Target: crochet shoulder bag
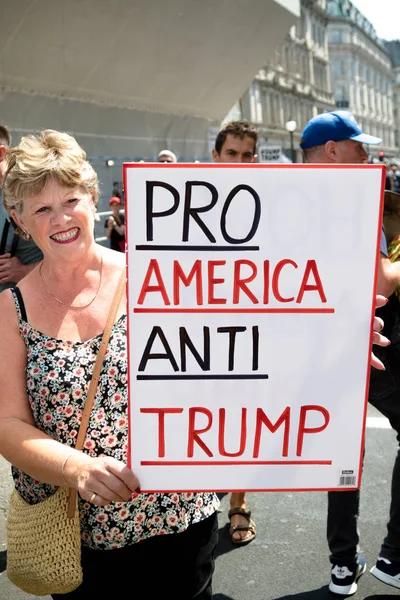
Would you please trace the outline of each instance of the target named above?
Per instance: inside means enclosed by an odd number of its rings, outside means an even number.
[[[45,500],[33,505],[26,503],[14,488],[10,498],[7,523],[7,576],[17,586],[25,592],[38,596],[69,593],[78,587],[82,581],[80,524],[76,489],[60,487],[55,494]],[[113,300],[94,367],[75,448],[82,451],[89,419],[93,404],[104,357],[124,288],[126,277],[124,268]]]

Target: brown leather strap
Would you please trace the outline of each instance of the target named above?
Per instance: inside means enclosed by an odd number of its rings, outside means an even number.
[[[81,450],[83,447],[90,416],[94,402],[105,353],[107,348],[112,329],[114,325],[116,316],[125,286],[126,280],[126,274],[125,269],[123,269],[111,306],[96,359],[91,380],[89,386],[81,422],[75,447],[77,450]],[[73,518],[75,511],[77,490],[70,488],[68,503],[68,518]]]

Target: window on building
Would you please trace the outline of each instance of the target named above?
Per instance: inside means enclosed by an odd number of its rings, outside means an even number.
[[[320,78],[321,80],[320,73],[320,65],[314,62],[314,78],[316,87],[320,88],[321,86],[321,85]]]
[[[316,23],[316,41],[318,45],[318,46],[322,46],[321,28],[318,23],[317,25]]]
[[[339,59],[335,59],[333,62],[333,74],[336,76],[343,76],[344,74],[345,69],[344,66],[344,61],[343,61]]]
[[[283,103],[284,119],[289,120],[290,117],[288,116],[290,112],[290,106],[289,99],[287,95],[286,94],[283,98]]]
[[[370,89],[370,99],[369,104],[373,111],[374,109],[375,111],[375,93],[373,89]]]
[[[382,98],[382,112],[384,116],[387,116],[388,112],[387,102],[387,98],[388,97],[384,96]]]
[[[381,96],[379,92],[376,97],[376,107],[378,112],[381,113],[382,109],[382,105]]]
[[[301,55],[301,62],[300,60],[301,68],[300,72],[302,79],[308,80],[307,58],[305,55],[303,55],[305,54]]]
[[[329,13],[336,16],[340,16],[340,10],[337,0],[329,0],[327,4],[327,9]]]
[[[320,34],[319,40],[320,46],[323,48],[325,45],[325,28],[321,26],[319,29],[319,36]]]
[[[362,108],[366,107],[365,106],[365,100],[364,85],[360,86],[360,103]]]
[[[328,33],[328,39],[329,43],[336,44],[341,44],[342,42],[342,32],[339,30],[330,30]]]
[[[328,79],[327,73],[327,69],[323,66],[322,68],[321,66],[321,89],[326,90],[328,89],[327,81]]]
[[[284,70],[287,72],[291,72],[291,68],[290,51],[289,47],[286,46],[284,49]]]
[[[345,96],[345,90],[344,86],[336,86],[335,89],[334,93],[334,97],[336,102],[344,101],[346,99]]]
[[[277,100],[276,94],[274,92],[271,96],[271,116],[270,114],[271,119],[270,120],[271,124],[276,124],[278,120]]]
[[[296,103],[295,104],[296,112],[296,116],[295,118],[300,127],[304,126],[303,125],[302,118],[302,108],[300,103],[298,102]]]
[[[270,123],[272,122],[271,113],[271,102],[270,95],[268,91],[266,91],[264,95],[264,122],[266,123]]]

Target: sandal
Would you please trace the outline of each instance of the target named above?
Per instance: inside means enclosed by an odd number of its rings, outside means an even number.
[[[251,511],[239,507],[230,509],[228,513],[228,518],[231,519],[235,515],[240,515],[246,518],[248,522],[248,526],[230,526],[229,531],[231,538],[232,543],[239,545],[247,544],[253,540],[256,536],[256,526],[254,522],[251,518]],[[233,534],[239,531],[246,531],[251,533],[245,539],[237,539],[233,538]]]

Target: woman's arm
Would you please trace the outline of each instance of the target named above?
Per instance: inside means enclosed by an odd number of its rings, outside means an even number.
[[[115,223],[114,228],[120,236],[125,236],[125,225],[123,224],[120,225],[116,224]]]
[[[113,228],[116,230],[119,235],[124,236],[125,236],[125,225],[123,219],[121,219],[121,216],[116,217],[118,218],[114,218],[114,224]]]
[[[109,216],[107,220],[106,235],[107,238],[110,239],[113,228],[115,222],[113,216]]]
[[[0,337],[0,453],[11,463],[36,479],[49,484],[76,488],[84,499],[88,500],[96,493],[96,505],[105,505],[112,501],[125,501],[130,499],[132,492],[138,488],[139,483],[132,471],[121,462],[109,457],[93,458],[51,438],[35,426],[26,393],[26,347],[20,336],[17,315],[11,292],[7,290],[0,294],[0,329],[2,333]]]

